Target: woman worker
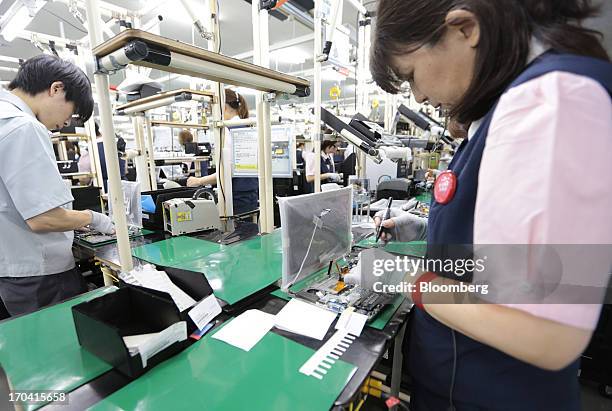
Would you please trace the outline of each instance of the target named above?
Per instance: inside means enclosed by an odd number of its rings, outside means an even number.
[[[581,22],[596,11],[588,0],[380,0],[371,57],[373,79],[387,92],[398,93],[403,82],[408,82],[417,101],[448,109],[450,117],[470,127],[467,135],[446,172],[437,177],[427,228],[428,257],[456,244],[612,244],[612,192],[607,179],[612,148],[612,65],[596,34],[582,27]],[[422,284],[459,284],[458,278],[448,278],[429,272],[414,280],[417,291],[412,294],[416,306],[411,331],[409,361],[414,383],[410,410],[579,410],[578,358],[589,342],[600,313],[600,304],[512,304],[513,300],[490,304],[446,304],[452,296],[420,291]],[[587,181],[580,171],[584,163],[596,168]],[[596,280],[603,288],[608,282],[607,270]],[[393,231],[397,228],[393,218],[382,223]],[[508,277],[524,275],[508,268]],[[587,206],[589,212],[575,212]]]
[[[258,208],[258,179],[255,177],[233,177],[232,182],[233,214],[237,215],[249,212]],[[225,89],[225,102],[223,114],[224,120],[232,120],[248,118],[249,114],[247,103],[243,96],[236,92],[230,89]],[[190,177],[187,181],[187,186],[194,187],[212,184],[217,184],[217,172],[204,177]]]
[[[321,183],[337,182],[341,181],[339,174],[335,173],[334,154],[337,151],[336,142],[329,140],[324,140],[321,144],[321,152],[320,154],[321,158],[320,165]],[[310,153],[305,159],[306,171],[306,180],[308,192],[313,193],[314,191],[315,169],[315,161],[314,153]]]

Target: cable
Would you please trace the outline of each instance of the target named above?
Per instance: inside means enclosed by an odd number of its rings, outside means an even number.
[[[319,215],[314,217],[314,221],[315,227],[312,234],[306,253],[302,261],[298,272],[295,276],[289,283],[287,287],[287,291],[295,282],[299,277],[310,252],[313,241],[317,230],[319,226],[323,227],[322,221],[322,217],[332,211],[328,208],[323,210]]]
[[[44,11],[52,15],[61,20],[67,24],[80,31],[83,33],[87,34],[87,31],[84,30],[73,24],[64,18],[60,16],[55,13],[43,8],[42,11]]]
[[[216,1],[217,5],[217,12],[215,17],[216,23],[219,29],[218,32],[219,32],[218,39],[218,44],[217,53],[220,53],[221,47],[221,39],[220,20],[219,16],[220,12],[220,4],[219,0]]]
[[[306,253],[302,261],[299,269],[298,272],[289,284],[287,288],[288,289],[290,288],[299,277],[300,275],[306,260],[310,252],[311,248],[318,226],[319,225],[315,223],[315,227],[312,234]]]
[[[455,407],[453,403],[453,393],[454,389],[456,372],[457,362],[457,350],[456,337],[454,329],[451,329],[452,338],[453,342],[453,366],[452,371],[450,388],[449,395],[449,407],[448,411],[455,411]]]
[[[355,411],[359,411],[367,399],[368,395],[366,394],[360,401],[355,409]]]

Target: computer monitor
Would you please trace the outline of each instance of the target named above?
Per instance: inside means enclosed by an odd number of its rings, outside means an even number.
[[[278,198],[280,210],[282,237],[282,273],[281,288],[286,291],[295,283],[329,265],[330,261],[338,259],[349,253],[351,248],[352,186],[336,190],[292,197]]]

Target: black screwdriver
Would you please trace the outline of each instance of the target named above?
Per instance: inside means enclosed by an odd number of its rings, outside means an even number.
[[[392,197],[389,197],[388,202],[388,206],[383,218],[381,220],[376,237],[376,242],[378,242],[383,232],[387,232],[387,229],[382,226],[382,222],[389,219],[391,214],[391,207],[393,199]]]

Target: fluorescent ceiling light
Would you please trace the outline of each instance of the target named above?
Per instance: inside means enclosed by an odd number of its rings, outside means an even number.
[[[345,81],[348,77],[342,74],[332,68],[326,68],[321,71],[321,78],[324,80],[339,82]]]
[[[271,59],[275,60],[279,62],[295,64],[303,64],[308,59],[312,56],[297,47],[293,46],[289,47],[275,50],[269,53]]]
[[[14,57],[4,56],[0,56],[0,61],[11,63],[19,64],[19,59]]]
[[[33,16],[30,16],[28,9],[22,4],[20,8],[14,16],[10,20],[6,25],[2,31],[2,35],[7,42],[12,42],[16,38],[18,33],[29,25],[33,18]]]
[[[257,96],[258,94],[258,90],[245,87],[232,87],[231,89],[237,92],[238,94],[245,95]]]

